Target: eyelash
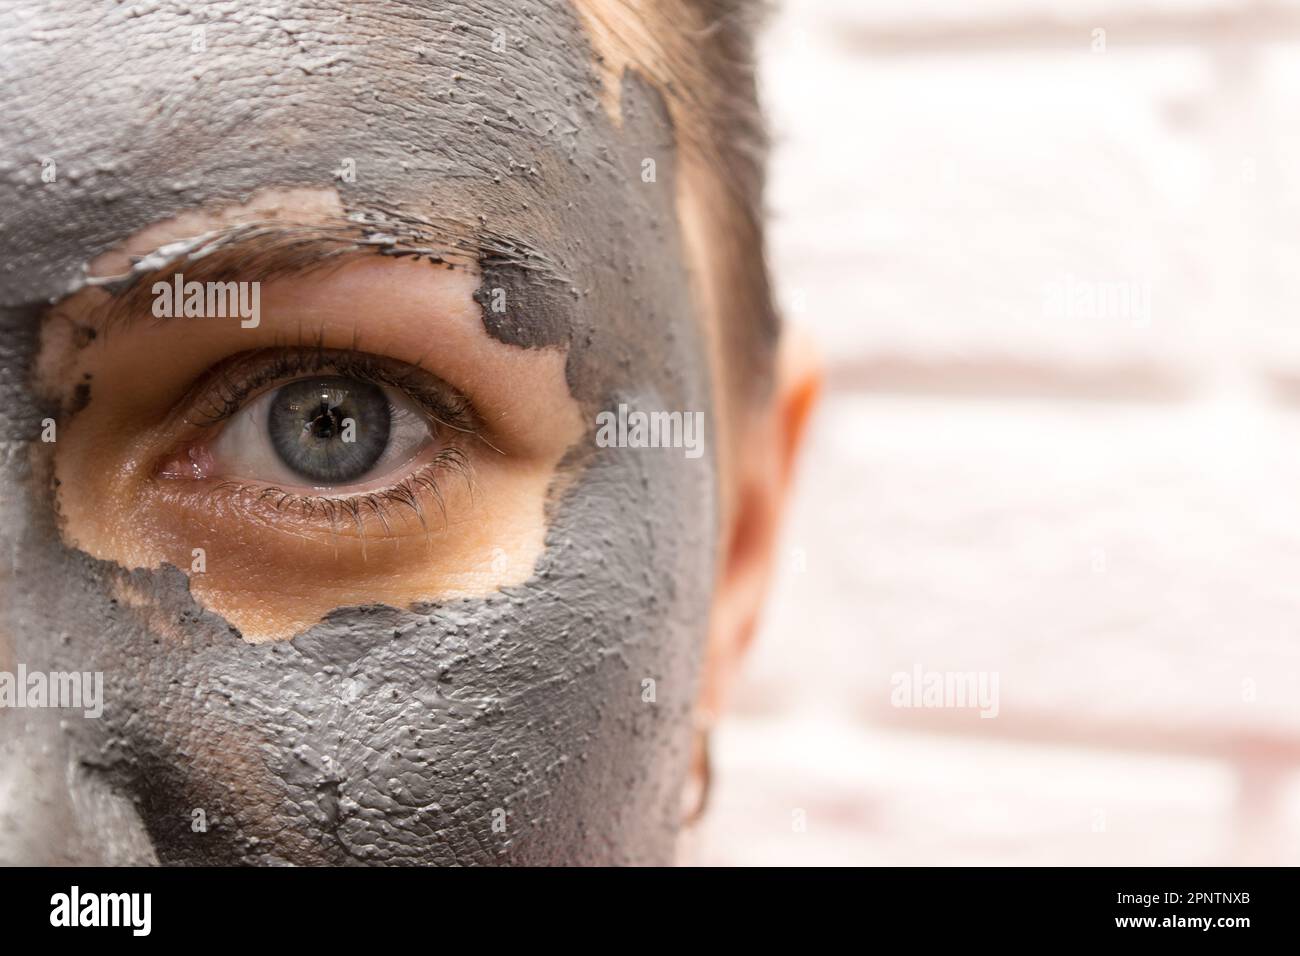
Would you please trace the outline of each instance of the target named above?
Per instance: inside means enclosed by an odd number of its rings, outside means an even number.
[[[231,480],[220,481],[210,490],[212,495],[228,494],[242,497],[255,492],[258,501],[269,501],[277,511],[292,511],[309,520],[327,519],[335,533],[344,518],[354,525],[364,540],[364,519],[368,512],[379,520],[387,534],[391,532],[388,515],[400,507],[412,512],[427,534],[428,530],[422,498],[424,491],[435,500],[445,526],[448,511],[437,475],[447,473],[463,478],[471,495],[474,489],[471,462],[461,443],[470,436],[494,448],[481,434],[478,418],[469,400],[417,365],[404,365],[367,353],[300,345],[235,355],[210,372],[198,386],[197,412],[185,415],[186,424],[208,429],[231,418],[260,393],[303,376],[325,372],[400,389],[427,412],[435,425],[452,433],[441,436],[447,445],[415,472],[385,490],[336,496],[297,494],[275,486],[262,487]]]
[[[332,497],[296,494],[274,486],[256,489],[251,486],[228,480],[219,482],[212,490],[212,494],[232,493],[241,496],[256,490],[258,501],[270,501],[276,511],[290,511],[310,520],[327,519],[336,535],[341,519],[349,519],[364,540],[364,519],[367,512],[375,516],[383,526],[386,534],[390,534],[389,515],[399,508],[410,509],[426,533],[429,529],[420,495],[421,489],[425,490],[434,498],[445,527],[447,514],[441,487],[436,479],[439,472],[447,472],[463,478],[471,495],[474,489],[470,462],[462,449],[449,445],[417,472],[401,480],[391,488],[341,497]]]
[[[266,350],[234,356],[213,370],[201,387],[204,398],[212,400],[213,406],[197,420],[187,418],[187,423],[207,427],[218,424],[236,414],[250,398],[270,384],[283,384],[298,377],[327,372],[376,384],[399,388],[424,408],[438,424],[462,433],[477,434],[478,424],[471,405],[466,398],[445,385],[415,381],[418,376],[430,374],[415,365],[397,369],[394,362],[361,352],[299,346]],[[258,360],[259,355],[262,362],[250,374],[237,378],[232,373]]]

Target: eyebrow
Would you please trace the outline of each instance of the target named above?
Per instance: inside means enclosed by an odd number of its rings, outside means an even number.
[[[518,268],[541,281],[570,282],[546,255],[524,240],[471,228],[452,220],[426,220],[404,224],[398,229],[381,229],[378,224],[341,218],[307,223],[286,222],[281,220],[244,222],[163,245],[148,254],[131,256],[132,268],[122,275],[86,278],[86,286],[107,291],[109,299],[92,309],[92,324],[104,331],[119,330],[144,321],[168,321],[154,317],[150,307],[154,282],[170,280],[181,271],[187,283],[267,282],[292,276],[302,276],[371,255],[420,259],[452,269],[474,265]]]

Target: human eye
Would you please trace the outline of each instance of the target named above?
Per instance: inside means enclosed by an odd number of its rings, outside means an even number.
[[[152,321],[139,305],[119,323],[104,303],[62,302],[47,320],[47,366],[63,407],[52,463],[62,534],[69,545],[127,569],[180,569],[196,601],[223,617],[249,641],[292,638],[339,607],[382,604],[403,606],[486,595],[527,580],[545,546],[548,504],[565,456],[586,431],[586,422],[568,389],[563,350],[518,348],[489,336],[475,294],[480,280],[470,269],[367,255],[328,272],[274,279],[262,288],[262,321],[256,329],[205,318]]]
[[[476,413],[469,399],[425,369],[365,352],[301,347],[263,350],[238,355],[206,373],[177,412],[190,433],[156,471],[161,480],[206,482],[211,494],[253,499],[334,522],[347,518],[358,523],[365,512],[387,519],[395,508],[423,523],[429,498],[447,519],[441,482],[450,477],[471,481],[471,442],[488,448],[480,434]]]

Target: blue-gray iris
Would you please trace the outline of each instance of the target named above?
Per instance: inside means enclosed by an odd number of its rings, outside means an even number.
[[[391,409],[383,390],[374,384],[344,377],[333,376],[298,380],[282,386],[275,394],[268,411],[267,428],[273,447],[284,464],[296,474],[315,483],[341,484],[356,480],[372,469],[387,447],[391,425]]]

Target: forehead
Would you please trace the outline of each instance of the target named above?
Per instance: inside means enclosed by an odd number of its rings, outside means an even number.
[[[704,374],[694,334],[664,334],[665,326],[694,324],[676,219],[675,137],[665,100],[633,71],[624,72],[615,97],[605,97],[595,56],[577,13],[567,4],[518,0],[507,12],[487,3],[314,0],[269,8],[249,3],[153,6],[55,0],[13,16],[0,30],[0,71],[9,104],[0,116],[0,142],[13,145],[0,169],[0,307],[50,301],[77,287],[86,264],[148,225],[206,205],[244,202],[259,189],[328,186],[338,191],[345,214],[374,228],[480,248],[485,284],[507,291],[511,310],[526,309],[550,339],[513,341],[525,347],[573,344],[567,373],[576,395],[597,401],[609,396],[613,369],[644,368],[663,398],[685,400],[686,380]],[[517,238],[521,247],[498,257],[493,237]]]
[[[483,3],[315,2],[264,7],[256,4],[137,5],[56,1],[16,12],[0,30],[7,106],[0,121],[0,140],[8,146],[4,194],[16,203],[0,237],[6,262],[27,261],[43,274],[54,261],[66,279],[69,251],[92,257],[144,225],[205,203],[242,200],[263,186],[334,185],[351,213],[418,221],[425,216],[457,220],[528,239],[562,258],[564,209],[603,166],[634,162],[621,131],[604,115],[593,54],[576,14],[564,4],[519,2],[507,13]],[[10,291],[45,293],[24,280],[23,268],[8,275]],[[620,168],[610,186],[629,187],[633,171]],[[34,220],[42,224],[38,234],[14,225]]]

